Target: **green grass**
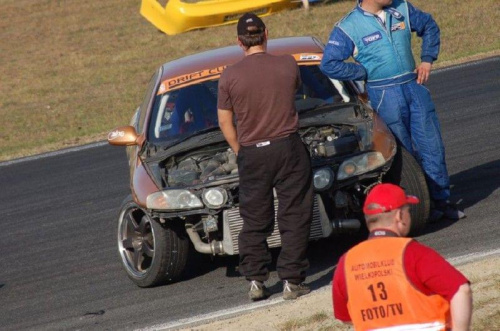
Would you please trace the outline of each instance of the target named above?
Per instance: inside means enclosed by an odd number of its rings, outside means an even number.
[[[24,156],[103,139],[106,133],[116,126],[127,124],[134,110],[141,101],[146,84],[154,70],[164,62],[204,50],[233,44],[235,40],[235,25],[193,31],[171,37],[160,33],[139,14],[140,0],[73,1],[55,0],[0,0],[0,53],[2,57],[0,64],[0,116],[4,119],[0,135],[0,160]],[[438,66],[479,54],[499,55],[500,35],[495,21],[500,11],[500,3],[496,0],[466,1],[451,0],[433,1],[413,0],[414,5],[432,13],[440,25],[442,33],[442,50]],[[313,35],[326,42],[334,23],[353,7],[353,1],[332,1],[327,5],[313,6],[308,12],[301,10],[286,11],[264,18],[272,38],[286,36]]]

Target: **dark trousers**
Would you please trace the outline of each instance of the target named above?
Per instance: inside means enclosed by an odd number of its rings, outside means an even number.
[[[239,235],[240,267],[240,272],[248,280],[266,281],[269,277],[268,266],[272,260],[266,240],[273,232],[275,221],[273,186],[276,190],[279,203],[277,212],[278,226],[281,237],[282,246],[277,262],[277,270],[279,278],[297,284],[304,281],[309,264],[306,254],[309,239],[312,216],[313,194],[311,166],[309,155],[298,134],[293,134],[287,137],[274,140],[268,145],[260,147],[254,146],[242,146],[238,155],[238,162],[240,182],[240,214],[243,220],[243,227]]]

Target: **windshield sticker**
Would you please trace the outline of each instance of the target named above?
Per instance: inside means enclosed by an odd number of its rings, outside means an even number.
[[[320,60],[320,57],[317,55],[311,54],[313,55],[307,55],[303,54],[300,56],[300,60]]]
[[[300,53],[298,54],[293,54],[293,56],[298,63],[305,62],[316,62],[310,64],[314,64],[320,61],[321,61],[323,53]]]
[[[160,95],[172,90],[191,85],[205,81],[213,79],[218,78],[227,66],[220,66],[220,67],[198,71],[193,73],[187,74],[172,78],[166,80],[162,82],[159,88],[157,95]],[[298,63],[307,64],[316,64],[322,59],[323,53],[300,53],[298,54],[293,54],[293,56]]]
[[[216,78],[220,75],[227,66],[221,66],[216,68],[203,70],[188,74],[183,75],[173,78],[168,79],[162,82],[158,91],[158,95],[162,94],[166,92],[177,88],[186,86],[194,84],[200,82]]]

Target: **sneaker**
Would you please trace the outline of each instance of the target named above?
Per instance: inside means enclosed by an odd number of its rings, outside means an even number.
[[[442,217],[451,220],[458,220],[466,217],[466,214],[458,208],[455,204],[450,202],[450,201],[441,200],[439,201],[435,201],[434,206],[434,211],[441,212],[443,214]],[[433,212],[433,211],[431,211],[431,217]]]
[[[297,285],[293,284],[286,280],[284,280],[283,285],[283,299],[286,300],[292,300],[297,298],[300,296],[307,294],[311,292],[311,289],[306,285],[302,283]]]
[[[266,286],[262,282],[254,280],[253,280],[251,281],[250,282],[250,288],[248,293],[249,297],[252,301],[256,301],[265,299],[269,297],[270,293]]]

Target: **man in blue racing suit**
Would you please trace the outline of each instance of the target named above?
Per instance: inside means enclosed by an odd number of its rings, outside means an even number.
[[[420,163],[425,173],[433,205],[431,220],[436,220],[445,217],[449,219],[460,219],[466,215],[449,201],[450,193],[449,178],[446,166],[444,146],[442,141],[439,122],[428,89],[423,85],[428,79],[433,61],[437,59],[440,43],[440,30],[430,14],[421,11],[405,0],[357,0],[357,6],[336,24],[325,48],[321,68],[324,74],[333,79],[365,81],[372,108],[379,114],[399,141]],[[422,40],[421,64],[416,67],[411,48],[411,34],[414,30]],[[356,62],[344,62],[352,56]]]

